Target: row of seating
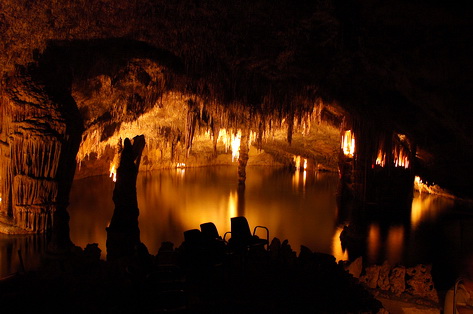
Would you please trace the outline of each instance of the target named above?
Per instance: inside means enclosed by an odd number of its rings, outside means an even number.
[[[200,229],[191,229],[184,232],[184,244],[185,251],[189,254],[196,255],[204,253],[206,258],[213,257],[218,260],[223,260],[220,258],[226,254],[244,253],[256,248],[261,248],[265,250],[269,250],[269,228],[262,226],[256,226],[252,232],[245,216],[231,217],[231,231],[226,232],[222,237],[219,233],[217,228],[213,222],[208,222],[200,224]],[[257,236],[258,229],[264,230],[264,237]]]

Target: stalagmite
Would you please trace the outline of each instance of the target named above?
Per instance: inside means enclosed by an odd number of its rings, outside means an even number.
[[[241,187],[245,185],[246,177],[246,166],[249,158],[248,154],[249,150],[249,132],[247,129],[243,129],[241,135],[239,152],[238,165],[238,183]]]
[[[140,231],[138,225],[138,221],[139,211],[136,190],[136,181],[141,159],[141,155],[145,145],[145,141],[144,136],[136,136],[133,140],[133,145],[128,138],[125,139],[120,158],[120,164],[117,170],[117,179],[113,194],[113,199],[115,206],[114,212],[109,227],[107,227],[107,260],[115,260],[124,257],[129,257],[133,255],[135,248],[140,242]]]

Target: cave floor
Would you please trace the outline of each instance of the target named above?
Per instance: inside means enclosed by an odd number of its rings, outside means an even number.
[[[71,254],[46,258],[41,269],[0,281],[0,304],[13,312],[42,311],[50,313],[109,313],[159,313],[163,312],[210,313],[345,313],[353,312],[376,313],[383,306],[329,255],[307,252],[297,257],[291,254],[277,257],[265,251],[257,254],[229,254],[218,260],[207,254],[178,256],[178,262],[167,264],[157,257],[130,259],[108,262],[86,256],[79,250]]]

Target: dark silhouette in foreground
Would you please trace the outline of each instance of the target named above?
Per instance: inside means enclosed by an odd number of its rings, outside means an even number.
[[[377,313],[382,306],[373,296],[330,255],[313,252],[303,246],[298,257],[287,242],[274,238],[268,248],[262,245],[248,247],[243,250],[232,250],[222,238],[213,224],[201,224],[201,230],[193,229],[185,234],[186,239],[177,249],[171,242],[164,242],[156,255],[149,254],[145,246],[140,247],[131,258],[121,259],[120,263],[100,260],[97,245],[90,245],[84,250],[77,248],[66,257],[45,260],[41,269],[0,283],[0,290],[9,292],[0,294],[2,309],[12,309],[18,312],[35,311],[89,313],[161,313],[166,312],[189,313]]]
[[[120,162],[117,172],[115,188],[113,194],[113,199],[115,206],[114,212],[109,227],[107,227],[107,260],[115,260],[122,257],[130,257],[134,255],[140,242],[140,231],[138,225],[139,210],[138,206],[136,190],[136,181],[140,163],[141,155],[145,145],[145,140],[143,135],[134,137],[133,144],[127,137],[124,141],[124,145],[121,151]]]

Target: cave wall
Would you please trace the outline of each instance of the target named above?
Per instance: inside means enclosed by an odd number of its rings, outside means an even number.
[[[293,123],[312,110],[318,99],[341,105],[348,114],[375,128],[401,133],[416,139],[418,162],[423,174],[467,196],[472,194],[473,152],[470,131],[471,108],[468,96],[472,87],[471,45],[464,44],[473,38],[470,15],[462,7],[439,2],[430,5],[427,1],[313,1],[294,5],[293,1],[159,1],[53,1],[24,1],[0,0],[1,133],[0,150],[1,216],[6,226],[20,226],[22,230],[34,233],[52,224],[51,212],[67,222],[66,204],[75,164],[73,157],[78,148],[83,124],[86,130],[82,142],[86,144],[97,130],[98,140],[89,144],[104,143],[126,122],[131,123],[161,104],[162,96],[177,93],[180,102],[186,104],[174,114],[185,114],[176,126],[172,121],[159,129],[161,139],[149,145],[168,152],[172,161],[176,146],[188,157],[199,129],[215,132],[222,128],[249,128],[257,134],[258,145],[278,127],[288,128],[287,142],[293,141]],[[360,171],[354,173],[357,182],[369,171],[375,148],[365,154],[360,150]],[[42,74],[38,76],[18,69],[31,63],[40,66]],[[369,143],[372,136],[359,129],[360,139]]]
[[[423,176],[468,197],[472,195],[473,153],[470,131],[472,108],[469,95],[473,85],[473,66],[471,61],[473,32],[470,6],[446,1],[405,0],[373,1],[308,1],[295,4],[291,1],[250,0],[230,1],[208,0],[195,1],[179,0],[170,2],[165,0],[119,1],[30,1],[0,0],[0,70],[3,76],[14,70],[16,65],[39,61],[54,44],[70,45],[72,49],[51,56],[54,60],[77,50],[76,59],[87,56],[81,46],[92,46],[112,59],[124,54],[128,46],[138,43],[161,49],[180,61],[182,71],[191,78],[191,84],[182,84],[181,92],[202,96],[209,102],[243,105],[250,111],[262,113],[278,111],[282,120],[303,104],[294,101],[294,95],[310,98],[316,94],[328,102],[336,101],[352,114],[364,119],[382,121],[392,129],[416,139]],[[95,76],[88,63],[106,63],[106,59],[89,53],[90,58],[82,58],[80,66],[73,66],[75,76]],[[102,79],[111,79],[110,73],[102,73]],[[91,111],[102,109],[91,104]],[[97,83],[107,83],[98,76]]]
[[[75,156],[80,139],[80,116],[74,115],[73,103],[57,103],[49,95],[45,86],[39,83],[37,79],[27,69],[19,69],[15,76],[10,77],[1,92],[0,167],[0,175],[1,181],[0,192],[2,199],[0,206],[0,219],[3,233],[36,233],[50,230],[68,220],[66,209],[68,200],[69,191],[74,173]],[[69,234],[62,239],[67,242]]]

